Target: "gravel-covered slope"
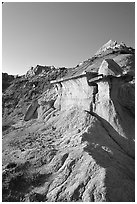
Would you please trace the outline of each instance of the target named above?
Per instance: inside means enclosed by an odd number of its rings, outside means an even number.
[[[98,56],[89,64],[85,66],[81,65],[69,70],[63,69],[58,71],[52,67],[48,74],[39,72],[38,69],[34,69],[38,74],[32,73],[32,69],[23,77],[19,79],[15,79],[3,94],[3,157],[3,187],[3,201],[8,202],[42,202],[66,202],[76,201],[83,202],[102,202],[106,201],[111,202],[132,202],[135,200],[134,169],[135,160],[134,159],[135,113],[134,94],[134,53],[131,53],[132,49],[128,50],[126,48],[123,55],[125,45],[122,44],[122,53],[116,49],[114,55],[108,45],[116,46],[116,43],[110,42],[100,51],[98,51]],[[74,79],[52,85],[48,81],[69,77],[75,73],[77,74],[89,70],[94,70],[101,74],[106,74],[102,80],[89,84],[86,77]]]

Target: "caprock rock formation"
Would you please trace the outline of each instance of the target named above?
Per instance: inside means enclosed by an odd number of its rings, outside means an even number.
[[[57,76],[52,79],[43,92],[31,98],[31,103],[27,104],[23,115],[18,118],[8,129],[7,127],[3,134],[3,201],[22,201],[39,202],[43,201],[58,202],[69,202],[73,201],[86,202],[133,202],[135,199],[135,191],[134,177],[135,171],[134,167],[135,161],[134,148],[135,127],[134,70],[134,50],[123,45],[119,45],[115,42],[110,41],[97,52],[95,56],[85,61],[80,65],[68,70],[64,70],[63,74]],[[111,46],[111,52],[108,51]],[[33,85],[35,80],[33,79]],[[24,98],[24,104],[26,99]]]

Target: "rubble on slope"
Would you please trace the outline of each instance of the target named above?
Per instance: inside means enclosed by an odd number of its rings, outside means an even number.
[[[8,115],[16,122],[11,124],[9,129],[3,132],[3,201],[44,202],[76,202],[128,202],[133,202],[135,199],[135,186],[134,182],[135,178],[134,160],[135,114],[134,110],[135,106],[134,101],[134,54],[129,53],[125,54],[119,54],[107,55],[105,58],[99,57],[74,69],[69,70],[64,76],[50,78],[54,83],[50,85],[46,84],[44,89],[39,87],[39,92],[35,96],[28,99],[29,104],[26,103],[24,115],[15,119],[13,114]],[[35,81],[39,75],[31,77],[33,87]],[[6,90],[10,97],[14,86]],[[26,83],[26,95],[30,87]],[[22,105],[27,98],[23,97]],[[44,76],[42,82],[44,87]],[[25,82],[21,84],[24,86]]]

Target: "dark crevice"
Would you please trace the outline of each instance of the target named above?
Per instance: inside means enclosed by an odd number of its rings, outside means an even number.
[[[75,202],[73,201],[79,202],[83,201],[82,198],[83,195],[85,191],[86,187],[86,186],[90,179],[88,179],[88,182],[87,180],[86,184],[82,183],[75,189],[71,198],[72,201]]]
[[[63,185],[58,192],[56,196],[56,198],[55,202],[58,202],[59,200],[60,193],[62,192]]]
[[[67,153],[65,154],[64,154],[61,160],[62,164],[61,165],[62,167],[68,157],[69,154]]]

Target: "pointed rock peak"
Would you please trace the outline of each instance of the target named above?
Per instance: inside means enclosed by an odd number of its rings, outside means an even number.
[[[103,61],[99,69],[99,74],[102,74],[106,76],[110,75],[115,76],[123,75],[122,74],[122,70],[120,66],[112,59],[107,59],[103,60]]]
[[[110,40],[102,46],[95,54],[96,55],[102,54],[101,53],[106,51],[108,49],[112,48],[112,49],[117,45],[117,41]]]
[[[117,41],[109,40],[107,43],[102,46],[102,48],[107,48],[115,46],[117,43]]]

